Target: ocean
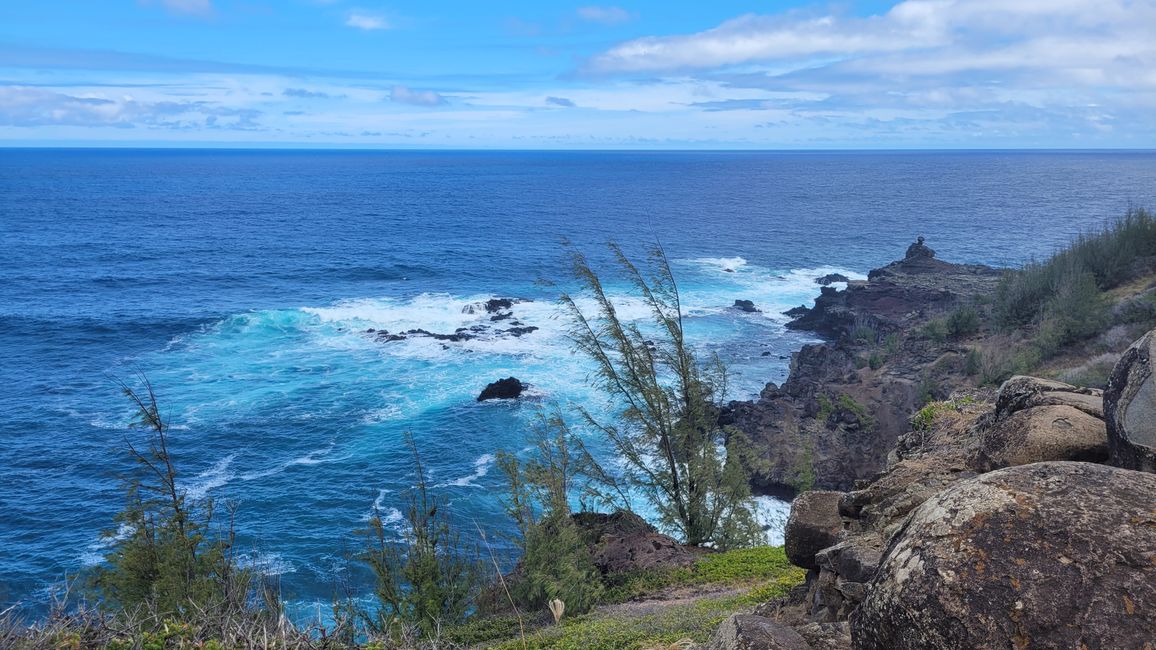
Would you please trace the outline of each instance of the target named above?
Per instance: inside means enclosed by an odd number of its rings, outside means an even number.
[[[555,298],[570,282],[565,243],[589,255],[630,319],[646,315],[612,271],[605,243],[615,240],[640,259],[650,243],[661,242],[675,265],[693,343],[704,353],[718,353],[732,372],[731,399],[752,398],[766,382],[786,379],[789,355],[814,337],[785,330],[782,310],[813,300],[819,275],[837,271],[855,277],[899,257],[918,234],[946,260],[1011,266],[1045,256],[1078,234],[1137,206],[1156,207],[1156,154],[1140,152],[826,152],[820,153],[440,152],[0,149],[0,607],[42,605],[53,588],[100,559],[125,494],[118,478],[132,466],[123,445],[144,435],[128,428],[134,412],[114,381],[147,375],[157,391],[183,489],[235,504],[242,561],[280,579],[284,596],[301,612],[330,601],[341,584],[365,592],[368,577],[351,558],[374,509],[398,532],[405,489],[414,481],[403,435],[412,432],[435,490],[465,530],[480,526],[501,550],[512,525],[503,515],[496,452],[525,450],[528,423],[540,407],[608,409],[589,382],[590,364],[573,353]],[[475,402],[485,384],[512,374],[531,386],[518,402]],[[418,336],[388,342],[377,335],[418,329],[446,334],[477,327],[477,337],[457,341]],[[520,298],[503,322],[480,307],[487,299]],[[738,300],[752,300],[761,312],[747,314],[731,307]],[[591,433],[588,443],[610,463],[605,446]],[[785,505],[765,498],[766,512],[781,514]]]

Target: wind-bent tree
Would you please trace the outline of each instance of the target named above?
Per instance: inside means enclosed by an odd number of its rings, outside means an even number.
[[[90,583],[105,602],[127,609],[141,608],[164,617],[208,612],[233,614],[246,612],[252,576],[237,566],[232,516],[226,525],[214,529],[214,505],[212,499],[191,499],[178,483],[178,474],[168,448],[168,424],[162,417],[152,385],[142,374],[143,392],[138,392],[123,381],[116,382],[137,409],[137,424],[149,432],[148,447],[142,450],[126,439],[126,446],[138,469],[126,479],[127,505],[117,518],[121,530],[105,533],[110,545],[103,564],[92,571]]]
[[[754,543],[759,535],[747,474],[739,458],[751,444],[739,431],[725,430],[717,421],[726,387],[726,370],[716,357],[707,365],[701,364],[685,337],[682,304],[670,263],[663,249],[657,245],[651,250],[649,270],[640,270],[616,244],[610,247],[623,274],[650,311],[653,326],[644,330],[637,324],[623,320],[600,279],[581,253],[572,253],[573,273],[584,291],[578,295],[563,294],[560,300],[572,319],[570,335],[577,349],[596,363],[595,383],[609,395],[618,408],[617,418],[605,422],[583,409],[584,420],[606,436],[625,463],[620,478],[627,488],[644,496],[658,511],[661,523],[679,532],[687,544],[724,548]],[[593,301],[593,307],[583,308],[587,296]]]

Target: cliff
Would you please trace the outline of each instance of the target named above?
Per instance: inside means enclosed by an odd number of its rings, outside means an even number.
[[[731,423],[751,437],[761,454],[751,468],[753,489],[760,493],[789,495],[800,489],[850,489],[857,480],[867,479],[883,469],[887,455],[907,426],[909,416],[927,400],[943,397],[956,388],[974,384],[968,357],[970,349],[924,328],[959,309],[984,301],[993,294],[1003,271],[991,267],[943,262],[920,241],[910,247],[904,259],[870,272],[868,281],[850,281],[843,290],[823,286],[813,308],[799,307],[787,313],[797,316],[787,327],[816,332],[830,341],[806,346],[792,357],[789,379],[781,386],[769,383],[756,401],[732,402],[727,415]]]

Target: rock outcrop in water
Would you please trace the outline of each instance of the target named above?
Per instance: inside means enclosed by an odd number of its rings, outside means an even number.
[[[925,253],[918,242],[911,256],[870,272],[867,281],[849,281],[845,290],[824,286],[813,308],[797,308],[789,312],[797,316],[787,327],[814,331],[832,340],[827,343],[804,346],[792,359],[789,378],[782,386],[768,384],[756,401],[732,403],[727,416],[765,452],[761,462],[751,466],[754,491],[787,496],[800,487],[844,490],[882,470],[890,452],[922,398],[945,396],[952,390],[968,383],[964,370],[968,349],[945,341],[936,341],[917,335],[924,324],[995,290],[1002,272],[987,266],[950,264]]]
[[[526,385],[515,377],[507,377],[509,378],[500,379],[487,385],[481,392],[477,398],[478,402],[496,399],[515,399],[519,397],[525,389]]]

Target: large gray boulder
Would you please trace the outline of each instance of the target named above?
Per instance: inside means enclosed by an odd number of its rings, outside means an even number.
[[[1104,421],[1070,405],[1045,405],[1015,412],[1003,420],[995,423],[983,432],[981,446],[983,458],[991,469],[1048,461],[1078,461],[1101,462],[1107,459],[1107,435]]]
[[[1131,345],[1125,352],[1115,367],[1104,394],[1104,406],[1108,437],[1109,462],[1118,467],[1156,473],[1156,381],[1154,369],[1156,362],[1156,330],[1153,330]]]
[[[857,650],[901,650],[943,648],[1140,648],[1156,639],[1156,475],[1088,463],[1050,462],[1007,468],[954,484],[916,509],[890,543],[864,602],[851,615],[851,633]]]
[[[1016,412],[1041,406],[1062,405],[1070,406],[1097,418],[1103,419],[1103,392],[1097,389],[1076,386],[1057,381],[1028,376],[1017,375],[1010,378],[1001,385],[996,397],[995,416],[997,420],[1005,418]]]
[[[708,650],[813,650],[801,634],[791,628],[774,622],[761,616],[745,614],[738,614],[728,617],[719,627],[710,645],[706,646]]]
[[[787,557],[795,565],[803,568],[815,570],[819,568],[814,556],[821,550],[837,543],[843,530],[842,520],[839,514],[839,500],[843,493],[835,491],[808,491],[798,495],[792,503],[791,511],[784,532],[784,546]]]

